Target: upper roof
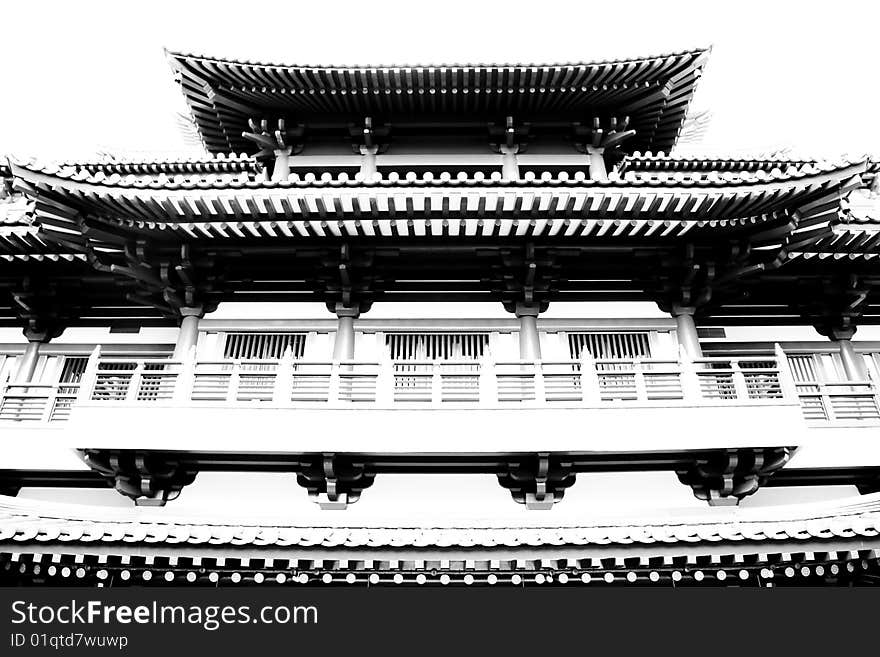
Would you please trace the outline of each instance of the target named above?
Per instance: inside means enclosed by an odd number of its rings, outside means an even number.
[[[361,122],[366,115],[397,123],[414,120],[499,121],[509,114],[524,122],[587,122],[595,116],[628,116],[636,135],[626,144],[629,149],[668,150],[675,144],[698,80],[707,58],[708,50],[700,49],[640,59],[545,65],[501,64],[331,67],[256,63],[169,52],[169,57],[206,147],[212,152],[251,151],[254,147],[241,136],[249,118],[270,118],[281,115],[293,121],[336,120]]]

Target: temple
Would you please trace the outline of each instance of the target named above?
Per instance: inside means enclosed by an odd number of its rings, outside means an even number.
[[[322,67],[255,63],[167,53],[206,153],[197,158],[39,162],[14,155],[0,165],[0,583],[27,585],[556,585],[758,586],[871,584],[880,581],[880,165],[872,159],[702,158],[676,156],[676,147],[709,52],[697,50],[640,59],[573,64]]]

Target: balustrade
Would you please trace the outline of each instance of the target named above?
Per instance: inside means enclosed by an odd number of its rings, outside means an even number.
[[[804,417],[809,421],[822,422],[855,423],[869,421],[880,421],[880,396],[876,385],[869,381],[855,382],[798,382],[796,386]]]
[[[488,359],[457,361],[311,361],[295,359],[289,351],[279,360],[256,359],[195,360],[191,355],[183,360],[98,357],[96,350],[80,383],[40,384],[8,384],[0,388],[0,420],[56,422],[66,420],[76,403],[184,406],[239,405],[410,408],[585,406],[662,405],[771,404],[799,400],[806,420],[814,422],[880,422],[880,398],[873,382],[793,382],[787,368],[780,370],[781,350],[773,357],[676,359],[635,358],[526,361],[518,360],[496,362]]]

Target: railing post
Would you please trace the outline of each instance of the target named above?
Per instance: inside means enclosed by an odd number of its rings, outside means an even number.
[[[180,370],[176,378],[174,390],[173,399],[178,405],[184,405],[191,400],[191,394],[194,383],[195,375],[196,353],[196,345],[191,345],[182,355],[180,366]]]
[[[96,380],[101,352],[101,345],[96,345],[89,357],[85,368],[82,375],[76,397],[75,404],[79,404],[87,402],[90,400]]]
[[[233,360],[231,363],[230,380],[228,392],[227,403],[235,403],[238,398],[238,393],[240,385],[241,362],[238,360]]]
[[[732,380],[737,401],[738,400],[747,400],[750,398],[745,380],[745,376],[740,366],[739,360],[734,359],[730,359],[730,365],[732,372]]]
[[[331,361],[331,368],[328,395],[328,401],[331,406],[338,406],[340,401],[340,364],[338,360]]]
[[[479,406],[486,407],[494,406],[498,401],[497,388],[496,367],[494,361],[486,354],[478,361],[479,373]]]
[[[395,378],[395,363],[389,358],[380,360],[376,384],[376,399],[377,405],[391,407],[394,403],[394,392],[396,383]]]
[[[876,381],[869,381],[869,386],[868,390],[870,394],[874,397],[875,403],[876,408],[880,409],[880,387]]]
[[[137,361],[136,367],[133,371],[129,380],[129,385],[125,397],[125,402],[130,403],[135,402],[137,398],[137,393],[139,388],[144,365],[144,361]]]
[[[431,395],[431,404],[438,407],[442,404],[442,376],[441,372],[440,361],[434,360],[432,364]]]
[[[273,402],[278,405],[287,406],[291,403],[292,385],[293,370],[294,364],[293,354],[291,346],[287,346],[278,364],[276,371],[276,378],[274,383],[273,398]]]
[[[679,351],[679,361],[681,376],[681,384],[683,397],[685,401],[698,402],[702,397],[698,372],[697,367],[684,346],[680,346]]]
[[[833,397],[830,393],[834,392],[834,388],[825,382],[817,382],[819,387],[821,402],[824,408],[827,417],[827,421],[832,422],[836,420],[836,410]]]
[[[581,383],[582,397],[585,404],[589,406],[600,405],[602,400],[601,397],[601,387],[596,362],[592,356],[588,351],[583,350],[581,360]]]
[[[534,380],[535,400],[536,404],[541,405],[546,404],[546,396],[545,383],[543,371],[543,362],[540,360],[536,360],[532,363],[534,374]]]
[[[648,397],[647,385],[645,380],[642,360],[639,356],[633,359],[634,385],[636,395],[636,399],[640,401],[647,401]]]
[[[48,423],[51,418],[52,411],[54,407],[59,385],[55,384],[46,389],[45,397],[40,419],[41,422]]]
[[[792,375],[787,356],[784,352],[779,343],[775,343],[774,350],[779,380],[783,398],[793,401],[799,401],[799,395],[796,383]]]

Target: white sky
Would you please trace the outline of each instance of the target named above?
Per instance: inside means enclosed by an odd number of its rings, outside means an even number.
[[[712,110],[713,118],[702,146],[707,152],[767,152],[788,146],[799,153],[828,157],[844,154],[880,153],[880,123],[872,118],[878,110],[878,33],[880,4],[842,0],[818,2],[691,2],[630,0],[622,2],[483,2],[475,0],[432,2],[243,2],[193,2],[152,0],[140,3],[110,2],[9,2],[0,15],[0,66],[2,70],[0,152],[49,159],[93,156],[97,150],[164,152],[186,150],[173,116],[184,106],[164,56],[163,48],[264,61],[329,64],[522,62],[541,63],[652,55],[710,45],[715,46],[692,108]]]

